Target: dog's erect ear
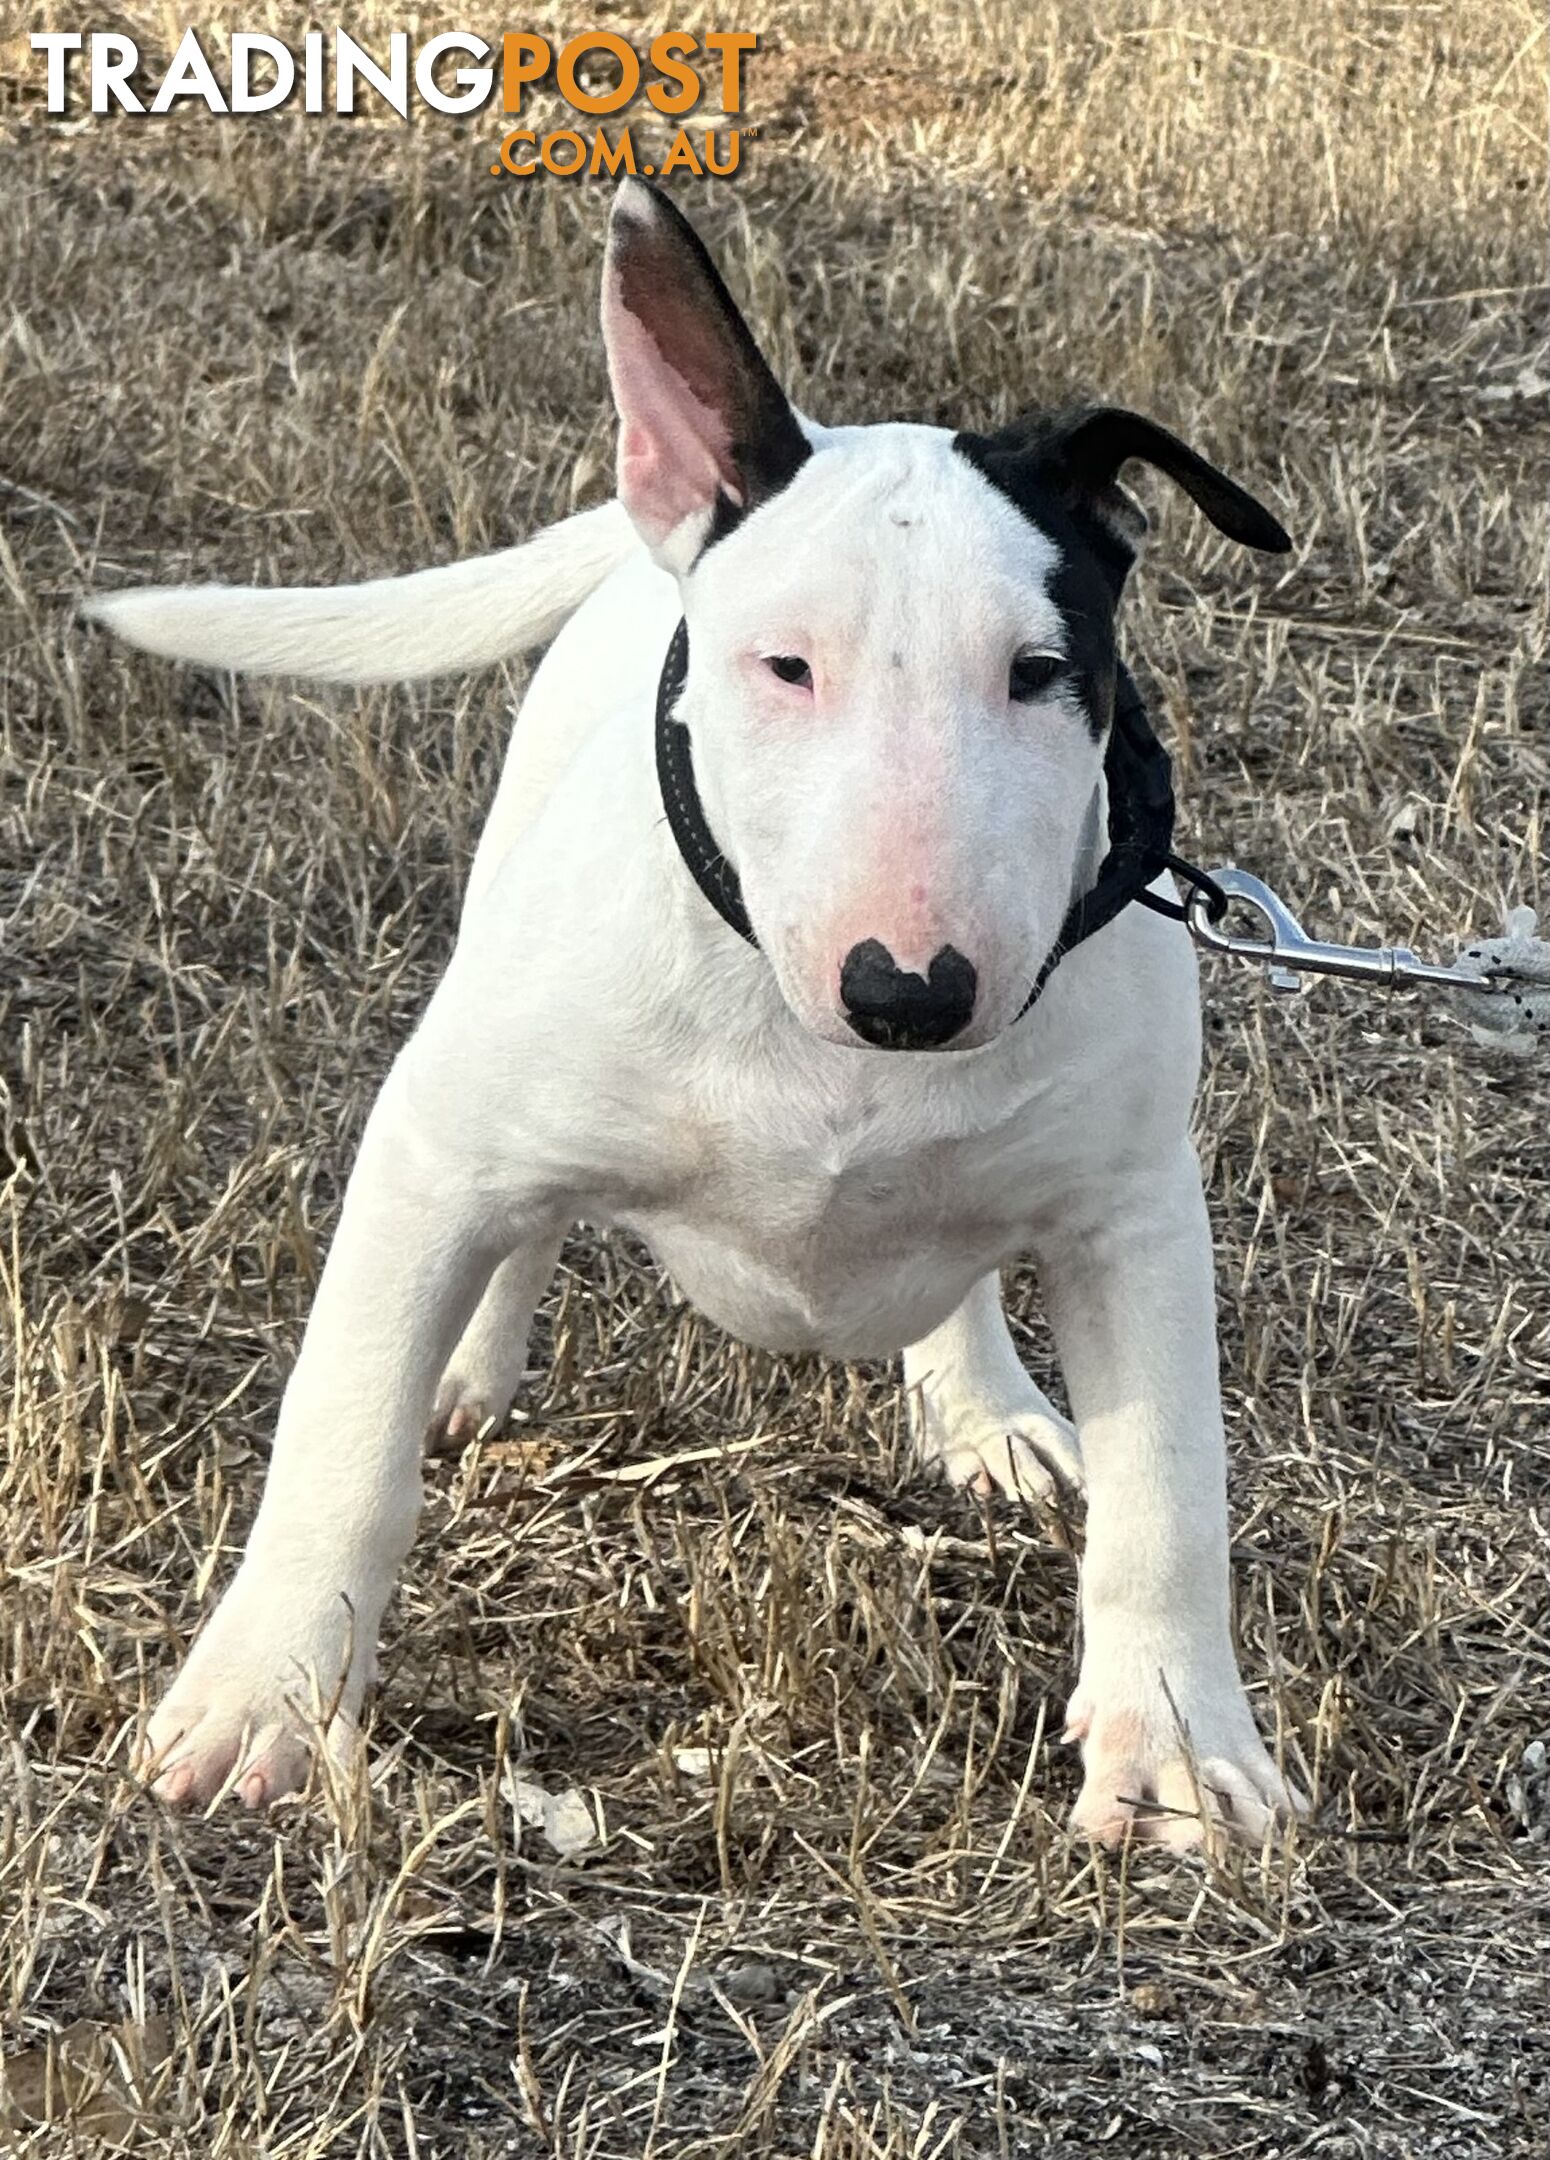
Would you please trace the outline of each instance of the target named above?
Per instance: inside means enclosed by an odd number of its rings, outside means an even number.
[[[808,440],[696,233],[661,192],[633,179],[622,184],[614,200],[605,267],[602,318],[612,388],[621,421],[617,490],[639,531],[664,568],[687,570],[707,540],[786,485],[811,452]]]

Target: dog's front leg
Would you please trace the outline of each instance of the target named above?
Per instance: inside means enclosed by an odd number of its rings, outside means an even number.
[[[311,1729],[326,1724],[333,1747],[349,1742],[372,1666],[375,1638],[396,1573],[411,1543],[420,1507],[420,1454],[438,1376],[497,1261],[521,1241],[550,1250],[552,1224],[525,1221],[520,1204],[491,1205],[430,1119],[414,1115],[401,1065],[390,1078],[368,1124],[298,1360],[283,1400],[266,1490],[238,1572],[149,1727],[141,1762],[163,1798],[207,1800],[231,1778],[245,1802],[256,1806],[296,1786],[305,1775]]]
[[[1193,1149],[1183,1141],[1166,1165],[1074,1193],[1037,1239],[1036,1254],[1082,1447],[1089,1490],[1081,1596],[1083,1644],[1079,1682],[1068,1710],[1068,1734],[1083,1743],[1085,1777],[1072,1820],[1099,1841],[1118,1842],[1127,1832],[1182,1849],[1203,1839],[1202,1813],[1249,1842],[1298,1804],[1263,1747],[1239,1678],[1230,1629],[1227,1509],[1209,1228]]]

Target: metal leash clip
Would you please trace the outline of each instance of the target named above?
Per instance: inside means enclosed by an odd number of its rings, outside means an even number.
[[[1261,878],[1228,866],[1193,886],[1185,904],[1185,919],[1196,944],[1209,950],[1266,966],[1271,987],[1283,993],[1300,993],[1306,976],[1335,976],[1393,988],[1415,985],[1439,985],[1488,994],[1508,991],[1513,978],[1509,971],[1489,968],[1483,973],[1471,973],[1459,967],[1422,962],[1407,947],[1368,947],[1333,944],[1309,937],[1278,895]],[[1268,927],[1269,937],[1234,934],[1222,927],[1227,912],[1217,895],[1255,910]]]

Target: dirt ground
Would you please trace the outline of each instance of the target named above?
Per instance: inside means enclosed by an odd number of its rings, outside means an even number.
[[[23,31],[84,26],[57,6],[0,28],[0,1221],[5,1423],[0,1492],[0,2152],[200,2155],[908,2160],[1021,2154],[1492,2157],[1550,2152],[1550,1147],[1546,1066],[1484,1051],[1432,1005],[1327,987],[1296,1003],[1208,967],[1209,1067],[1198,1118],[1219,1252],[1240,1642],[1259,1714],[1318,1796],[1314,1823],[1262,1858],[1092,1857],[1064,1829],[1077,1766],[1057,1737],[1071,1671],[1076,1531],[947,1494],[911,1466],[895,1373],[754,1356],[678,1307],[638,1250],[577,1239],[539,1325],[531,1384],[508,1428],[430,1466],[427,1522],[390,1620],[369,1777],[252,1817],[173,1818],[125,1776],[129,1739],[231,1567],[257,1498],[275,1409],[368,1102],[436,979],[521,680],[515,671],[364,696],[237,684],[131,656],[73,618],[88,587],[199,576],[326,583],[501,546],[607,489],[611,440],[594,312],[606,185],[490,177],[498,119],[50,122]],[[1519,900],[1550,909],[1539,858],[1550,780],[1544,663],[1547,445],[1542,13],[1527,0],[1407,4],[770,0],[749,74],[744,170],[729,183],[678,182],[807,410],[979,424],[1076,393],[1134,403],[1186,433],[1273,502],[1298,542],[1283,563],[1244,559],[1164,493],[1126,633],[1177,761],[1186,845],[1267,874],[1317,927],[1449,953]],[[91,19],[132,29],[159,67],[182,20],[149,5]],[[1029,1362],[1049,1365],[1032,1278],[1012,1298]],[[342,20],[368,39],[400,19],[357,7]],[[560,26],[640,26],[613,3]]]

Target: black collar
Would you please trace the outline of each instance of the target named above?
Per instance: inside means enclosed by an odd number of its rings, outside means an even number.
[[[1145,889],[1169,866],[1174,813],[1170,761],[1151,728],[1133,680],[1121,666],[1104,767],[1108,801],[1108,849],[1092,887],[1073,904],[1018,1016],[1030,1010],[1059,961],[1138,898],[1151,904]],[[746,910],[737,873],[719,847],[707,821],[694,776],[690,730],[674,713],[688,670],[688,624],[681,619],[669,645],[658,686],[655,735],[658,780],[669,826],[686,866],[704,897],[732,929],[756,948],[758,941]]]

